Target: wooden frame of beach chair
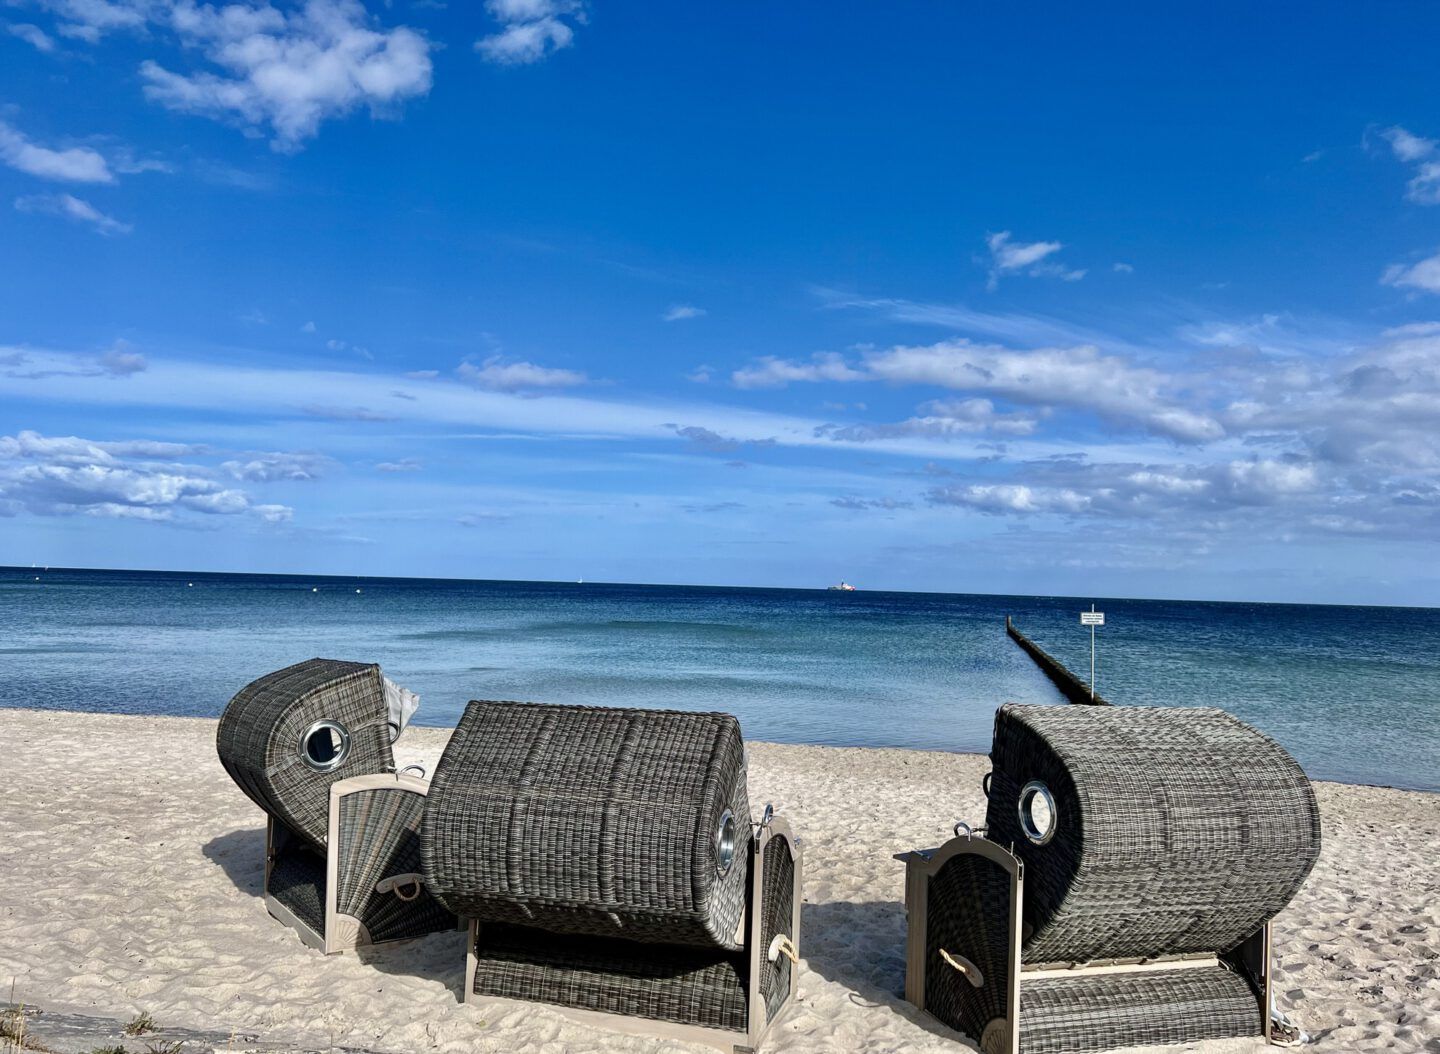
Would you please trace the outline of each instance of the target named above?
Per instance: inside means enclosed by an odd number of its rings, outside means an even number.
[[[548,1003],[542,1004],[570,1020],[614,1031],[707,1046],[725,1054],[750,1054],[759,1048],[764,1036],[793,1000],[797,983],[797,962],[789,957],[799,952],[802,894],[802,850],[788,823],[768,810],[763,821],[755,827],[747,862],[750,869],[746,914],[742,925],[745,931],[744,950],[748,958],[747,1027],[741,1032]],[[776,853],[785,853],[791,872],[788,946],[783,946],[778,936],[767,937],[765,904],[778,890],[766,890],[767,862]],[[465,983],[461,1001],[515,1002],[498,997],[473,994],[483,931],[481,922],[469,920]],[[775,966],[779,986],[767,993],[761,990],[765,962]]]
[[[366,945],[411,939],[458,927],[458,920],[429,896],[420,870],[419,829],[429,781],[403,772],[356,776],[330,786],[329,823],[322,877],[317,851],[272,815],[268,820],[264,901],[270,915],[296,931],[304,943],[328,955]],[[289,880],[276,882],[277,864]]]
[[[1025,865],[1013,852],[980,836],[964,833],[933,849],[905,852],[893,857],[906,865],[907,942],[905,999],[973,1040],[985,1054],[1023,1054],[1028,1048],[1061,1049],[1047,1044],[1067,1028],[1066,1019],[1083,1015],[1106,1022],[1131,1045],[1176,1044],[1248,1034],[1274,1040],[1267,1022],[1272,993],[1271,923],[1267,923],[1235,948],[1214,954],[1181,954],[1075,963],[1031,963],[1023,960]],[[971,906],[971,916],[945,948],[937,946],[931,927],[931,884],[958,858],[981,875],[988,868],[992,875],[961,883],[968,892],[981,894]],[[1168,996],[1184,1002],[1185,1020],[1170,1019],[1135,1000],[1135,992],[1158,980]],[[959,995],[942,1008],[930,1003],[947,988]],[[1066,1043],[1065,1050],[1107,1049]],[[1249,1013],[1254,1029],[1236,1029]],[[931,985],[931,970],[940,971],[941,984]],[[955,912],[956,903],[942,905],[941,912]]]

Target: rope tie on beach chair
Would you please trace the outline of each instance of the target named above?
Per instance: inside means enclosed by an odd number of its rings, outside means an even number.
[[[767,960],[772,963],[777,962],[778,958],[782,954],[794,964],[798,965],[799,961],[798,950],[789,936],[782,933],[776,935],[772,940],[767,951]]]
[[[1269,1024],[1270,1033],[1268,1038],[1271,1045],[1283,1047],[1297,1047],[1310,1043],[1310,1038],[1289,1015],[1275,1007],[1272,1002]]]
[[[376,893],[392,892],[400,900],[408,902],[413,901],[419,897],[423,887],[423,875],[408,873],[385,878],[375,884]]]
[[[941,947],[938,951],[942,959],[950,966],[962,975],[973,987],[978,988],[982,987],[984,983],[983,973],[974,963],[962,956],[954,956],[945,949]]]

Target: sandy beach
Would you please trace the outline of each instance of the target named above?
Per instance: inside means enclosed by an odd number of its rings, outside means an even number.
[[[460,1005],[464,942],[458,933],[325,958],[268,917],[260,898],[264,839],[263,815],[230,781],[215,758],[213,721],[0,710],[0,745],[5,791],[0,803],[0,1004],[13,998],[45,1012],[32,1019],[33,1035],[45,1036],[45,1020],[99,1020],[102,1031],[146,1013],[163,1029],[192,1031],[193,1046],[391,1052],[689,1051],[696,1048],[619,1036],[574,1024],[543,1007],[484,1001]],[[957,819],[981,820],[984,757],[911,751],[820,748],[751,743],[751,799],[786,813],[803,841],[806,870],[798,1002],[769,1035],[766,1051],[940,1052],[961,1049],[958,1038],[903,1002],[904,922],[902,869],[891,854],[942,842]],[[1440,1051],[1440,795],[1317,783],[1326,840],[1320,862],[1295,901],[1276,921],[1279,1004],[1327,1051]],[[396,748],[401,760],[434,766],[448,733],[424,728],[408,730]],[[1264,1050],[1257,1040],[1164,1049],[1217,1051]]]

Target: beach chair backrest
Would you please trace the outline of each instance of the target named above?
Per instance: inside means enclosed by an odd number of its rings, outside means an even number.
[[[381,773],[394,769],[389,716],[379,665],[318,658],[292,665],[251,682],[233,697],[222,715],[217,732],[217,748],[223,767],[254,802],[295,834],[321,848],[327,840],[330,784],[351,777]]]
[[[422,832],[427,882],[438,898],[458,916],[560,932],[733,949],[742,947],[751,829],[742,740],[737,719],[725,714],[474,701],[469,704],[434,773]]]
[[[1313,867],[1320,848],[1319,814],[1313,790],[1301,767],[1274,740],[1222,710],[1213,708],[1026,706],[1003,706],[996,715],[987,819],[988,838],[1012,850],[1025,863],[1024,956],[1026,963],[1069,962],[1221,951],[1235,948],[1287,905]]]

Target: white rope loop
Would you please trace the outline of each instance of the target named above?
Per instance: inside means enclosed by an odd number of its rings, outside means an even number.
[[[977,965],[962,956],[953,955],[943,948],[939,948],[938,952],[944,962],[961,974],[972,986],[978,988],[983,986],[984,982],[983,973]]]
[[[772,940],[767,951],[767,960],[772,963],[777,962],[778,958],[782,954],[794,964],[799,964],[798,950],[788,935],[782,933],[776,935]]]

